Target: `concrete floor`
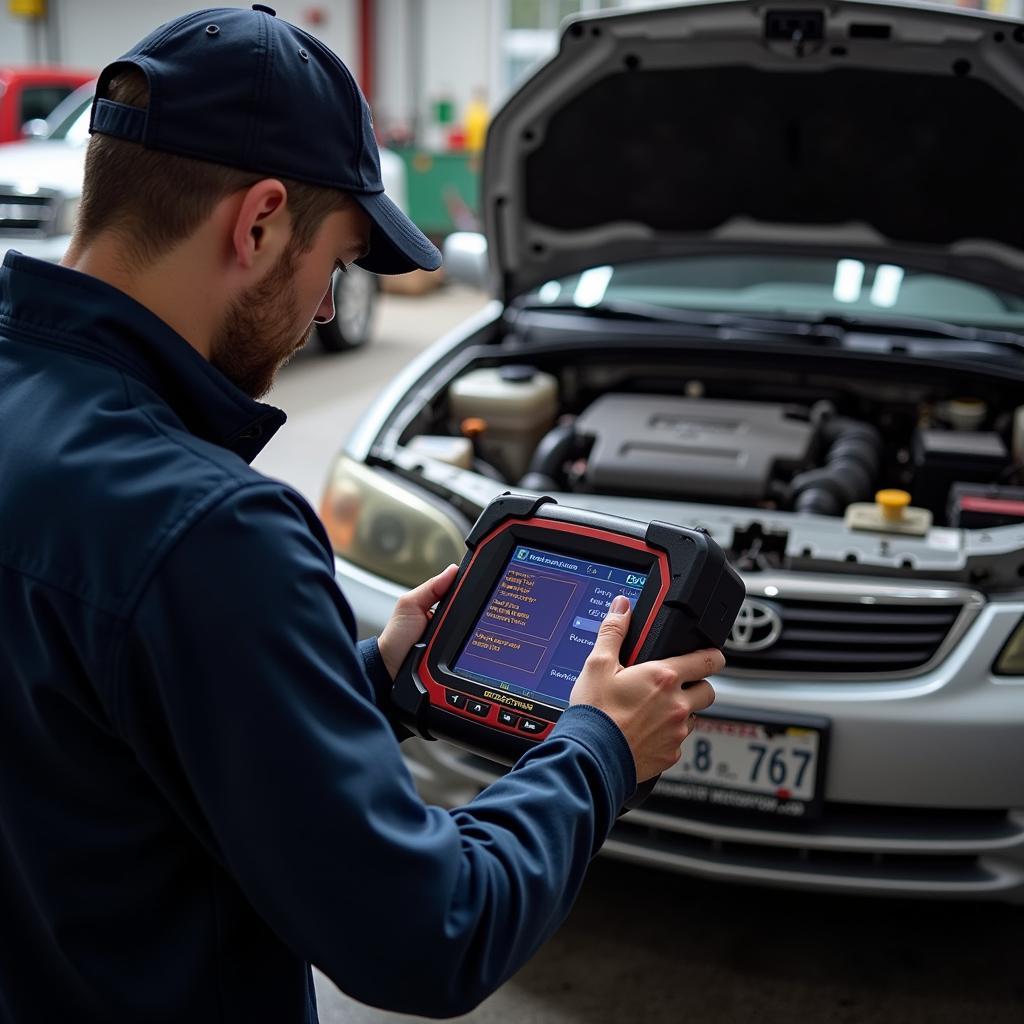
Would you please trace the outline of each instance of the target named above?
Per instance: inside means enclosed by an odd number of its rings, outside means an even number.
[[[523,971],[464,1020],[480,1024],[666,1024],[775,1024],[1024,1024],[1024,909],[982,904],[895,902],[792,893],[711,883],[598,858],[568,923]],[[290,481],[316,505],[329,460],[378,389],[415,354],[482,304],[482,295],[454,287],[420,299],[385,297],[380,306],[375,338],[364,351],[325,357],[313,343],[285,368],[269,400],[283,407],[291,419],[255,464],[265,473]],[[326,978],[316,977],[323,1024],[390,1024],[416,1019],[369,1009],[341,995]]]
[[[598,858],[569,921],[529,965],[473,1013],[455,1020],[485,1024],[818,1024],[1020,1024],[1024,1021],[1023,910],[1015,908],[974,904],[931,904],[846,898],[721,885]],[[417,1019],[371,1010],[345,999],[322,977],[318,979],[322,1022],[329,1024],[390,1024]]]

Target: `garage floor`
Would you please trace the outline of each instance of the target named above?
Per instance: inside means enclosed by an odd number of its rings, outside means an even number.
[[[1024,909],[980,904],[926,904],[846,898],[731,887],[598,859],[570,921],[524,971],[464,1020],[488,1024],[682,1024],[691,1020],[706,1024],[789,1024],[1024,1024]],[[424,298],[385,297],[380,306],[375,340],[363,351],[327,358],[312,343],[284,371],[269,400],[287,410],[291,419],[255,464],[264,472],[290,481],[316,504],[330,457],[380,387],[424,347],[483,303],[481,295],[452,287]],[[367,1009],[341,995],[325,978],[317,977],[323,1024],[380,1024],[414,1019]]]
[[[798,894],[709,883],[598,858],[572,915],[560,932],[521,973],[474,1012],[457,1020],[486,1024],[810,1024],[1019,1024],[1024,1020],[1023,909],[975,904],[922,904]],[[324,978],[319,979],[322,1023],[380,1024],[417,1019],[368,1010],[342,997]]]

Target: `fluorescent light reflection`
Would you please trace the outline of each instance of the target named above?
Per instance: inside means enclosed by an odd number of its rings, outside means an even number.
[[[836,275],[833,292],[834,297],[837,301],[849,303],[855,302],[860,298],[865,272],[865,264],[857,260],[844,259],[837,262]]]
[[[553,303],[557,301],[561,295],[562,287],[558,281],[553,280],[547,282],[538,289],[538,297],[541,302],[548,303]]]
[[[888,308],[896,304],[905,272],[903,268],[895,265],[880,265],[876,272],[872,289],[870,295],[870,301],[876,306]]]
[[[599,266],[585,271],[581,274],[573,295],[573,300],[576,305],[583,307],[592,307],[598,305],[603,299],[613,273],[612,266]]]

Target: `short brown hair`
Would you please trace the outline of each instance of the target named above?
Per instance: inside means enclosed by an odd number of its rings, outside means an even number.
[[[86,156],[83,190],[75,230],[76,244],[87,244],[104,230],[114,229],[123,237],[126,257],[135,267],[150,264],[170,248],[191,235],[224,197],[272,176],[151,149],[98,132],[91,137]],[[288,190],[287,207],[292,219],[292,247],[302,252],[310,248],[324,218],[352,201],[343,191],[278,177]],[[104,97],[135,107],[145,108],[149,101],[149,86],[142,70],[127,66],[107,81]]]

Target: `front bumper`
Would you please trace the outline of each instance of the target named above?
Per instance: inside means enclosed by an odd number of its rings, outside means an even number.
[[[657,793],[645,806],[620,820],[603,849],[608,855],[715,879],[875,895],[992,898],[1024,902],[1024,679],[995,678],[990,668],[1024,613],[1024,600],[988,603],[949,655],[927,673],[908,679],[876,683],[799,682],[718,676],[714,679],[719,705],[827,717],[832,724],[822,817],[814,822],[768,820],[685,804]],[[443,742],[409,741],[403,747],[425,800],[450,806],[468,801],[505,769]],[[402,589],[338,559],[338,580],[356,611],[362,636],[379,632]]]

